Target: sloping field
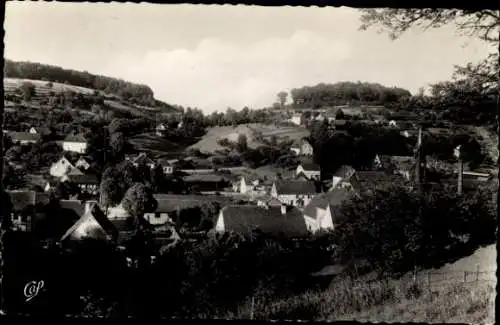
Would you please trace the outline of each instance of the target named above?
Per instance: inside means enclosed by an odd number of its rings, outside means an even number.
[[[298,140],[302,138],[310,135],[310,133],[306,128],[302,127],[286,126],[287,127],[281,126],[256,124],[249,127],[256,132],[261,132],[264,138],[269,138],[275,136],[279,138],[283,138],[287,137],[291,140]]]
[[[29,82],[35,85],[37,95],[45,94],[51,91],[57,92],[61,92],[69,90],[77,93],[88,94],[94,94],[94,89],[92,89],[76,86],[64,84],[53,82],[51,87],[47,87],[48,81],[27,79],[11,78],[4,78],[4,88],[6,92],[11,91],[15,89],[20,87],[24,82]]]
[[[174,143],[150,133],[143,133],[129,138],[129,143],[133,146],[135,150],[148,152],[153,155],[163,155],[167,153],[177,152],[181,152],[184,148],[175,143]]]
[[[227,139],[236,142],[239,136],[243,134],[246,135],[249,148],[254,148],[258,147],[262,143],[255,141],[252,129],[247,125],[240,125],[236,127],[228,126],[220,127],[216,127],[210,128],[205,136],[198,142],[190,146],[189,149],[198,149],[204,153],[214,153],[219,150],[226,148],[218,144],[219,139]]]

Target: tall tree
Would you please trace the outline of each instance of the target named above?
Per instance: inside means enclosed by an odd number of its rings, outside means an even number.
[[[282,108],[283,108],[287,101],[288,93],[284,91],[282,91],[277,94],[277,99],[281,107]]]
[[[128,189],[122,201],[123,208],[127,211],[130,216],[134,217],[139,225],[144,224],[143,214],[147,212],[151,212],[155,210],[157,205],[157,201],[153,196],[151,189],[147,187],[141,183],[136,183]]]

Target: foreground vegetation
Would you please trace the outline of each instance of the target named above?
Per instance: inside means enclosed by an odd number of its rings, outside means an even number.
[[[429,290],[425,284],[421,282],[413,283],[406,280],[387,280],[372,282],[352,282],[349,278],[332,284],[327,290],[319,291],[309,291],[302,294],[271,301],[267,301],[259,299],[250,300],[234,311],[224,313],[217,317],[233,319],[257,319],[330,321],[347,320],[378,322],[453,322],[477,324],[482,323],[494,323],[494,312],[495,288],[493,283],[482,282],[479,286],[463,283],[450,284]]]

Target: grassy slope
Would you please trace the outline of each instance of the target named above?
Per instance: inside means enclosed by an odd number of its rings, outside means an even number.
[[[149,152],[154,155],[160,155],[171,152],[175,152],[182,151],[184,148],[175,143],[169,141],[161,138],[157,136],[153,133],[143,133],[129,138],[129,142],[136,150]]]
[[[494,323],[494,311],[496,278],[494,273],[490,272],[490,277],[476,282],[473,278],[464,283],[463,278],[453,281],[436,281],[430,286],[425,282],[426,276],[417,279],[415,284],[406,278],[398,280],[378,281],[353,281],[345,280],[333,282],[327,290],[317,292],[311,291],[300,295],[269,301],[257,298],[254,299],[253,317],[257,319],[275,319],[329,321],[338,320],[349,320],[379,322],[433,322]],[[467,270],[474,271],[479,263],[481,270],[496,271],[496,245],[491,245],[480,249],[470,256],[462,258],[454,263],[446,265],[435,271],[446,272],[451,276],[456,272]],[[251,313],[251,302],[246,302],[235,312],[221,312],[222,317],[229,318],[249,318]]]

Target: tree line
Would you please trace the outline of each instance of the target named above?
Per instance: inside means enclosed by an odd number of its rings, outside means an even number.
[[[299,88],[295,88],[290,91],[294,107],[304,107],[319,108],[323,106],[350,105],[348,104],[358,105],[362,104],[377,105],[382,105],[401,101],[411,97],[411,93],[405,89],[397,87],[387,87],[377,83],[357,82],[337,82],[339,83],[329,84],[321,83],[314,86],[306,86]]]

